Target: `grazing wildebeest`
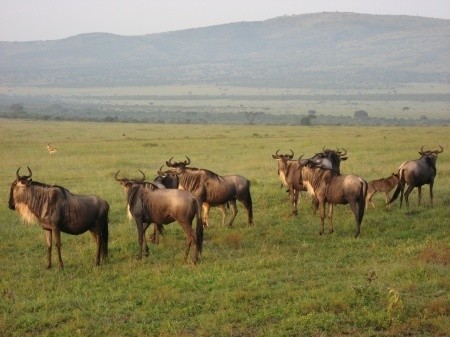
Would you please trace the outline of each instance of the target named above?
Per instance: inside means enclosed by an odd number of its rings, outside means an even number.
[[[371,199],[378,192],[384,194],[385,202],[387,205],[390,199],[389,192],[397,185],[399,181],[399,177],[397,173],[393,173],[388,177],[379,179],[368,182],[368,189],[366,199],[366,209],[370,204],[374,209],[375,206]]]
[[[153,182],[161,185],[166,188],[173,189],[177,189],[179,185],[179,180],[177,176],[172,174],[167,174],[162,171],[162,167],[157,171],[157,175]],[[227,213],[226,208],[230,203],[234,204],[234,208],[236,208],[236,200],[233,200],[227,203],[215,206],[221,211],[222,215],[222,226],[224,226],[226,218]],[[204,217],[203,221],[206,227],[209,225],[209,216],[210,206],[207,202],[203,202],[202,206]],[[189,162],[186,161],[182,162],[172,163],[172,167],[179,166],[188,166],[190,161],[188,157]]]
[[[136,223],[138,232],[139,251],[138,258],[142,258],[143,250],[147,256],[149,251],[145,238],[145,232],[151,223],[155,223],[158,226],[176,221],[180,224],[185,234],[186,240],[185,261],[189,254],[190,246],[194,244],[194,254],[192,260],[196,264],[202,251],[203,237],[203,225],[201,217],[201,204],[190,192],[177,189],[162,189],[156,188],[153,190],[131,180],[118,178],[116,173],[116,179],[124,188],[127,199],[127,206],[129,216],[133,217]],[[196,230],[195,235],[192,227],[192,222],[195,216],[197,219]]]
[[[179,181],[178,188],[190,191],[202,204],[206,203],[210,206],[216,206],[225,204],[230,202],[232,210],[232,215],[228,225],[231,227],[237,214],[236,200],[240,201],[246,209],[249,225],[253,225],[253,217],[252,200],[250,190],[250,181],[244,177],[239,175],[229,175],[221,176],[209,170],[189,167],[186,165],[175,165],[175,167],[170,160],[165,163],[170,169],[163,174],[177,175]],[[209,220],[204,212],[205,224],[207,227]]]
[[[76,235],[81,234],[89,230],[92,234],[96,242],[97,248],[95,264],[99,265],[108,255],[108,220],[109,204],[100,197],[93,195],[74,195],[62,186],[52,186],[31,180],[32,170],[27,166],[29,175],[19,176],[20,167],[16,172],[16,178],[11,186],[9,202],[9,208],[17,211],[22,218],[29,223],[38,222],[46,232],[47,250],[47,268],[51,268],[52,234],[55,239],[60,267],[63,268],[63,263],[61,255],[61,232]]]
[[[306,189],[301,182],[300,173],[301,168],[298,160],[293,160],[294,153],[291,149],[289,154],[280,154],[278,149],[275,154],[272,155],[273,159],[277,160],[278,166],[278,174],[283,186],[287,187],[291,204],[291,213],[297,216],[298,212],[298,198],[301,191],[306,191]]]
[[[330,204],[329,218],[330,222],[330,233],[334,231],[333,224],[333,207],[337,204],[350,204],[351,209],[355,217],[355,237],[359,237],[361,223],[363,218],[365,207],[365,200],[367,192],[367,182],[357,175],[342,175],[332,170],[322,168],[314,161],[306,159],[299,159],[299,162],[302,167],[301,172],[301,177],[302,181],[309,193],[313,195],[318,200],[321,221],[319,233],[320,235],[324,233],[325,208],[327,203]]]
[[[424,145],[418,153],[422,156],[418,159],[405,162],[398,168],[399,182],[395,191],[389,203],[390,204],[397,198],[399,193],[401,192],[400,203],[400,207],[402,207],[403,196],[405,197],[405,201],[407,208],[409,205],[408,196],[416,186],[418,190],[418,205],[420,205],[421,199],[421,187],[426,184],[429,184],[431,205],[433,206],[433,186],[436,173],[436,163],[438,154],[443,152],[443,148],[439,144],[440,150],[433,150],[423,151]],[[408,189],[404,191],[405,184],[408,184]]]

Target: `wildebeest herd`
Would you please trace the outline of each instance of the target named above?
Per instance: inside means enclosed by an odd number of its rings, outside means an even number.
[[[189,256],[190,247],[194,245],[193,262],[197,263],[203,247],[203,229],[209,225],[209,211],[211,206],[221,208],[223,215],[222,223],[225,223],[226,207],[231,207],[232,214],[227,226],[232,226],[237,213],[237,200],[243,205],[247,213],[248,225],[253,225],[253,207],[249,180],[239,175],[219,175],[209,170],[191,167],[189,156],[186,161],[172,162],[173,157],[166,162],[167,170],[163,171],[161,166],[152,182],[145,181],[145,174],[140,170],[142,177],[133,179],[119,177],[120,170],[113,177],[124,189],[126,197],[128,216],[134,219],[137,225],[139,249],[138,258],[150,254],[145,235],[148,226],[154,224],[153,241],[157,242],[164,225],[176,221],[182,226],[186,239],[185,259]],[[400,195],[400,208],[404,197],[407,207],[409,194],[417,186],[419,206],[421,201],[421,186],[429,184],[431,206],[433,203],[433,186],[436,175],[436,163],[438,154],[444,151],[440,145],[438,150],[425,150],[421,147],[419,159],[407,161],[400,165],[397,173],[393,173],[389,177],[367,182],[361,177],[351,174],[341,174],[340,163],[348,158],[346,150],[335,150],[325,149],[308,159],[303,159],[303,155],[296,159],[292,150],[287,154],[280,154],[278,149],[271,157],[277,161],[279,178],[288,191],[292,214],[297,214],[298,199],[301,191],[307,191],[311,196],[314,211],[319,210],[320,222],[319,234],[323,234],[327,205],[331,232],[333,232],[333,206],[339,204],[349,204],[355,218],[355,237],[359,236],[364,213],[369,204],[373,206],[371,199],[376,192],[385,193],[386,205],[390,205]],[[61,232],[76,235],[90,231],[96,243],[96,253],[95,264],[98,265],[105,260],[108,254],[108,219],[109,203],[96,195],[74,195],[64,187],[32,181],[32,170],[28,167],[28,174],[20,176],[20,167],[16,172],[16,178],[10,188],[9,208],[18,212],[22,219],[28,222],[39,222],[46,233],[47,247],[47,268],[51,268],[52,243],[54,238],[58,254],[59,266],[63,267],[61,252]],[[396,187],[393,197],[389,199],[389,192]],[[194,232],[192,224],[196,217],[196,227]]]

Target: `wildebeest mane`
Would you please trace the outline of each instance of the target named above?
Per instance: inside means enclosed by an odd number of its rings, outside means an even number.
[[[54,211],[50,208],[57,203],[56,202],[61,200],[61,198],[66,199],[72,194],[65,188],[57,185],[50,185],[32,180],[27,187],[26,191],[18,196],[16,200],[15,199],[16,204],[25,204],[34,216],[39,220],[42,216],[47,217]],[[33,222],[29,215],[22,214],[23,218],[29,222]]]
[[[221,176],[209,170],[205,169],[191,168],[190,167],[183,170],[183,174],[181,176],[180,183],[182,183],[183,187],[188,190],[198,188],[202,184],[204,179],[217,179],[217,181],[222,181],[223,179]]]
[[[311,167],[312,171],[309,172],[310,176],[308,179],[310,183],[314,190],[318,188],[322,185],[322,181],[325,180],[329,182],[333,177],[334,176],[340,176],[340,174],[333,170],[319,167]],[[306,174],[303,171],[302,174]]]

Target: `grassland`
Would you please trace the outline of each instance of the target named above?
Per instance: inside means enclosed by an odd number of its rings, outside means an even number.
[[[0,331],[3,336],[343,336],[448,336],[450,329],[449,269],[450,257],[450,140],[448,127],[295,127],[172,125],[54,122],[42,122],[19,120],[0,120]],[[233,229],[220,227],[220,212],[212,209],[212,226],[206,230],[203,257],[197,267],[183,261],[184,236],[177,223],[166,226],[166,233],[158,246],[151,246],[151,256],[136,261],[137,239],[135,224],[126,219],[124,194],[112,176],[119,169],[124,175],[135,176],[141,168],[151,180],[168,158],[184,159],[185,154],[191,158],[193,166],[206,167],[220,174],[241,174],[251,179],[256,225],[247,228],[245,215],[241,207]],[[424,189],[423,204],[417,207],[417,192],[412,194],[410,209],[399,209],[397,202],[390,210],[382,206],[382,196],[374,197],[377,208],[366,213],[360,238],[353,239],[353,217],[347,205],[336,208],[335,233],[318,237],[318,218],[313,214],[308,196],[302,195],[298,217],[291,216],[286,193],[280,187],[272,154],[279,148],[282,152],[293,149],[297,155],[311,156],[324,146],[347,148],[349,159],[341,165],[343,173],[356,173],[368,180],[390,175],[404,160],[418,158],[417,150],[423,145],[435,148],[439,143],[445,150],[439,155],[434,207],[430,207],[428,188]],[[90,235],[72,236],[63,234],[64,269],[45,270],[45,242],[43,230],[37,225],[25,225],[7,206],[10,185],[18,167],[31,166],[34,180],[64,186],[76,194],[99,194],[110,203],[110,258],[102,267],[93,267],[94,244]],[[47,154],[46,147],[49,141],[60,150],[54,155]]]

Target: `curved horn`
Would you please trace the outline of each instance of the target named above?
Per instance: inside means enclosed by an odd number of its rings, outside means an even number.
[[[32,172],[30,168],[29,167],[28,165],[27,167],[29,175],[25,176],[22,177],[25,178],[31,178],[32,174]],[[22,167],[19,167],[16,172],[16,175],[19,180],[20,177],[19,172],[21,168]]]
[[[424,144],[419,152],[420,155],[423,155],[425,153],[423,152]]]
[[[140,170],[138,171],[142,174],[142,178],[138,181],[144,181],[145,179],[146,178],[144,173]]]
[[[118,181],[123,181],[117,177],[119,176],[118,175],[120,171],[119,169],[114,176],[115,180]]]
[[[435,152],[436,154],[444,152],[443,151],[443,147],[440,145],[439,144],[440,150],[441,151],[437,150]]]
[[[163,164],[157,172],[158,175],[161,176],[163,175],[163,173],[162,169],[164,165]]]
[[[187,156],[186,155],[187,161],[184,162],[184,164],[185,166],[190,165],[191,162],[189,157]]]
[[[278,149],[275,154],[275,156],[280,156],[279,153],[280,150]]]
[[[340,156],[345,156],[347,154],[347,150],[345,148],[341,149],[346,152],[344,153],[340,152],[340,154],[339,152]]]
[[[167,162],[166,160],[166,165],[169,167],[173,167],[172,160],[174,157],[171,157]]]

